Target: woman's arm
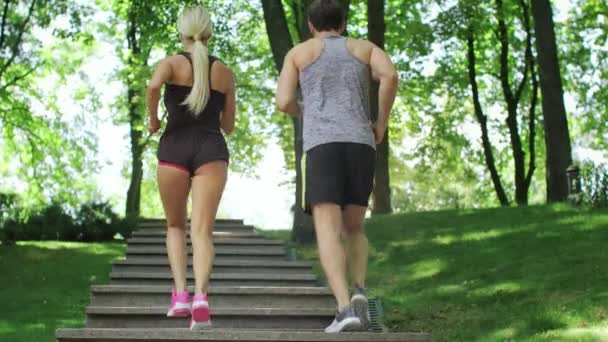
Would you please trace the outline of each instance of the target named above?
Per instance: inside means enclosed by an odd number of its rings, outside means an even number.
[[[153,75],[148,85],[147,92],[147,106],[149,114],[149,125],[148,129],[150,133],[156,133],[160,128],[160,121],[158,117],[158,109],[161,93],[161,89],[164,83],[170,79],[172,75],[172,71],[171,66],[167,59],[165,59],[159,62]]]
[[[228,67],[224,66],[223,69],[224,69],[223,73],[226,75],[224,79],[225,79],[227,83],[226,88],[225,95],[225,102],[224,109],[221,115],[220,122],[221,128],[225,134],[230,135],[234,131],[235,127],[236,99],[236,83],[234,75],[232,71]]]

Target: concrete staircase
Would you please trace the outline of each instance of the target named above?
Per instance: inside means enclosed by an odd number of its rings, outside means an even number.
[[[170,291],[173,284],[165,249],[163,220],[144,220],[128,241],[126,259],[113,262],[110,284],[92,286],[90,303],[86,310],[86,327],[81,329],[58,329],[55,334],[58,342],[157,341],[370,341],[426,342],[432,340],[428,334],[404,333],[377,333],[365,332],[334,334],[325,334],[321,330],[331,322],[335,313],[335,302],[328,288],[320,285],[312,271],[310,262],[292,260],[288,257],[282,242],[266,239],[256,234],[253,227],[245,225],[241,220],[218,220],[214,234],[216,253],[214,268],[211,278],[210,301],[212,312],[213,329],[194,332],[188,330],[189,319],[166,318],[166,311],[170,297]],[[188,284],[193,285],[191,261],[189,265]]]

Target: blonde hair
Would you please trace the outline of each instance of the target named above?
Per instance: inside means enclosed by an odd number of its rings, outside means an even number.
[[[206,8],[199,6],[184,9],[180,15],[177,24],[178,31],[182,35],[183,39],[188,39],[193,40],[192,65],[193,69],[193,85],[190,93],[183,104],[187,106],[195,115],[199,115],[207,104],[210,96],[210,85],[209,54],[208,49],[204,42],[208,40],[211,36],[213,28],[210,15]]]

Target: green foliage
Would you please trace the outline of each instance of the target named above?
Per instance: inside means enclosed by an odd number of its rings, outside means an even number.
[[[562,26],[558,27],[558,35],[561,39],[560,43],[563,73],[565,80],[564,85],[566,90],[575,97],[577,108],[576,112],[570,113],[570,121],[575,133],[584,141],[585,145],[605,151],[608,147],[608,129],[606,123],[608,119],[608,112],[606,108],[608,101],[608,88],[606,84],[608,80],[608,51],[606,47],[608,43],[608,2],[600,0],[573,0],[569,18]]]
[[[582,199],[583,203],[593,208],[608,208],[608,166],[600,164],[596,165],[593,161],[586,161],[581,168],[581,182],[583,199]]]
[[[0,197],[0,206],[4,215],[0,218],[0,239],[3,243],[12,244],[16,241],[31,240],[89,241],[105,241],[115,239],[116,233],[124,237],[129,235],[135,224],[132,220],[119,218],[108,202],[92,202],[83,204],[78,207],[71,207],[62,202],[54,201],[47,205],[36,208],[31,206],[23,207],[18,196],[3,193]]]
[[[8,234],[6,230],[6,222],[14,222],[18,221],[19,217],[18,196],[13,193],[0,193],[0,242],[10,242]]]
[[[237,118],[235,132],[227,138],[231,156],[231,167],[233,171],[249,174],[253,172],[255,166],[262,156],[262,152],[270,137],[282,136],[283,126],[284,121],[274,115],[274,84],[268,81],[276,77],[272,55],[265,31],[263,12],[259,4],[246,1],[233,1],[228,4],[223,1],[210,1],[208,5],[215,17],[215,27],[216,33],[212,42],[212,47],[224,62],[234,71],[237,81]],[[224,18],[220,17],[219,13],[225,14]]]
[[[6,20],[2,22],[2,34],[0,40],[0,134],[2,157],[0,164],[11,165],[2,170],[3,179],[0,183],[0,189],[12,189],[15,178],[30,202],[41,203],[52,196],[73,203],[79,200],[75,193],[85,198],[94,188],[94,183],[85,180],[96,165],[87,152],[94,151],[94,139],[82,126],[81,118],[67,118],[58,100],[67,82],[68,75],[75,73],[93,44],[85,29],[91,11],[87,5],[67,0],[27,1],[5,2]],[[95,109],[95,97],[89,97],[90,102]],[[53,82],[55,87],[49,87],[45,82]]]
[[[30,12],[30,0],[9,1],[4,39],[0,43],[0,189],[23,193],[21,206],[39,206],[54,198],[73,207],[99,197],[93,177],[99,167],[96,156],[96,133],[88,130],[99,120],[95,113],[102,105],[93,85],[80,75],[83,66],[102,40],[111,42],[122,62],[114,77],[125,85],[121,95],[113,106],[115,125],[130,125],[140,134],[137,143],[143,146],[142,212],[149,216],[162,215],[155,179],[157,137],[149,137],[145,129],[144,87],[157,60],[181,50],[175,22],[182,7],[202,1],[97,0],[95,4],[73,0],[36,1]],[[463,40],[469,26],[475,30],[481,100],[487,115],[498,168],[508,196],[512,197],[514,176],[507,129],[504,123],[506,109],[498,78],[499,48],[496,33],[496,2],[386,0],[386,49],[398,66],[401,77],[399,96],[391,120],[391,177],[393,201],[398,210],[407,211],[437,208],[493,206],[497,204],[481,152],[478,124],[474,121]],[[231,153],[231,170],[250,174],[262,156],[266,143],[276,142],[283,148],[287,169],[294,166],[294,142],[291,118],[275,113],[273,99],[276,74],[259,1],[236,0],[232,1],[210,0],[203,2],[213,14],[215,30],[210,49],[236,73],[238,93],[237,127],[235,133],[227,139]],[[605,0],[574,0],[566,22],[557,23],[560,52],[566,89],[576,102],[576,110],[568,115],[577,146],[605,149],[608,94],[605,85],[608,75],[606,44],[608,35],[608,10]],[[521,79],[525,43],[521,18],[521,1],[504,0],[504,12],[511,49],[508,63],[511,84]],[[537,129],[537,165],[530,196],[532,204],[544,201],[544,140],[542,129]],[[367,1],[351,0],[348,33],[354,38],[365,38],[367,34]],[[297,42],[304,17],[299,8],[309,0],[283,0],[293,40]],[[71,95],[81,107],[81,114],[67,114],[62,105],[65,89],[76,77],[83,83]],[[525,113],[520,121],[520,134],[524,141],[530,136]],[[530,88],[526,87],[519,109],[522,115],[529,104]],[[136,29],[129,42],[129,27]],[[524,144],[524,153],[529,154],[528,144]]]
[[[84,326],[86,317],[85,312],[90,300],[90,285],[108,283],[112,260],[124,255],[126,245],[118,243],[31,242],[18,242],[16,246],[0,245],[0,274],[2,274],[2,285],[0,289],[0,300],[3,304],[3,309],[0,313],[0,340],[13,342],[54,341],[56,328],[76,328]]]
[[[113,211],[111,206],[106,202],[98,203],[84,203],[76,214],[75,222],[79,232],[76,236],[76,239],[82,241],[100,241],[113,239],[117,233],[124,237],[129,235],[131,227],[125,225],[127,223],[120,219],[118,215]]]
[[[474,30],[477,53],[477,69],[482,105],[488,120],[489,131],[498,170],[508,195],[512,196],[514,185],[513,158],[506,124],[506,107],[499,77],[500,48],[496,33],[496,7],[494,1],[481,3],[468,1],[453,2],[415,1],[414,2],[388,1],[387,20],[387,50],[397,62],[401,77],[399,95],[390,126],[397,129],[397,135],[391,138],[394,147],[392,161],[398,163],[390,169],[396,208],[403,210],[493,206],[497,203],[489,173],[485,165],[481,143],[479,125],[475,119],[467,68],[466,37],[469,27]],[[511,84],[517,84],[523,77],[525,34],[522,25],[522,9],[519,1],[504,1],[504,8],[510,51],[508,63]],[[529,146],[526,142],[529,136],[527,109],[530,103],[531,87],[526,85],[519,108],[519,133],[524,143],[524,154],[529,155]],[[537,162],[537,171],[534,175],[530,197],[536,202],[544,200],[542,163]],[[536,146],[536,160],[542,160],[544,156],[542,133],[537,125]]]

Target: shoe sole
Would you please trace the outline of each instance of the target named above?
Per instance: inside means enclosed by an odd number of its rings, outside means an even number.
[[[191,313],[191,308],[190,304],[185,304],[177,303],[167,312],[167,317],[186,317],[190,315]]]
[[[174,318],[181,318],[190,316],[190,311],[188,310],[183,309],[179,309],[177,310],[171,310],[171,311],[167,313],[167,317]]]
[[[191,330],[202,330],[210,328],[211,326],[210,314],[208,304],[201,304],[203,305],[198,305],[192,309],[192,319],[190,327]]]
[[[354,295],[351,300],[351,303],[355,314],[359,319],[364,330],[368,329],[370,317],[369,314],[368,300],[365,296],[361,295]]]
[[[190,329],[191,330],[204,330],[212,328],[210,327],[212,326],[210,321],[206,322],[191,322]]]
[[[346,332],[359,331],[362,329],[362,325],[360,320],[356,317],[351,317],[349,318],[345,318],[342,322],[338,323],[338,327],[334,330],[325,330],[326,333],[335,333]]]

